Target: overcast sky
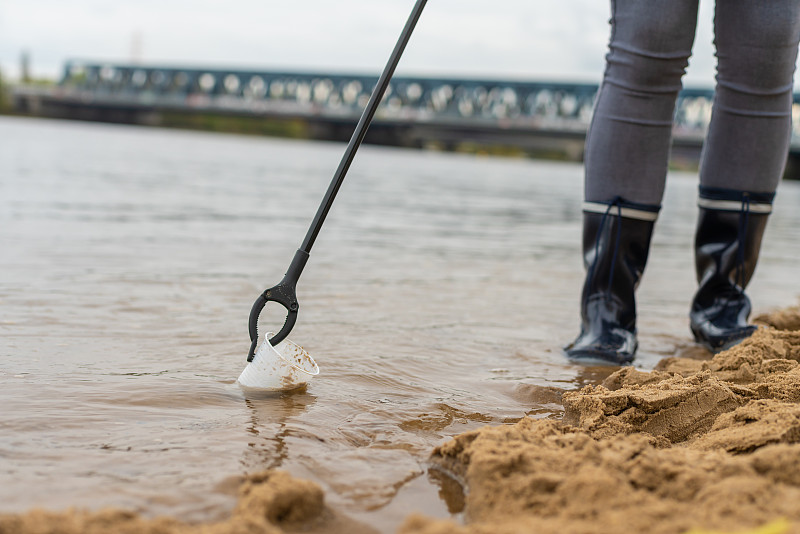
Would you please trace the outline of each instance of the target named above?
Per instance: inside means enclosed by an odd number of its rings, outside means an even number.
[[[0,0],[0,68],[6,77],[18,77],[21,51],[28,51],[34,76],[59,77],[62,63],[69,58],[123,62],[139,59],[143,63],[292,69],[297,70],[380,73],[412,7],[411,0]],[[397,72],[414,75],[466,75],[476,77],[599,82],[608,38],[609,1],[599,0],[429,0]],[[702,0],[697,38],[686,85],[713,86],[712,0]]]

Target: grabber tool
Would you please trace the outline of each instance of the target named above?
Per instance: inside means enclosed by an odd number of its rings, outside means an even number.
[[[388,86],[391,78],[426,3],[426,0],[417,0],[386,65],[363,112],[325,195],[302,244],[295,254],[283,279],[275,286],[265,290],[256,300],[251,310],[249,320],[249,332],[251,343],[247,361],[252,362],[258,342],[258,319],[267,302],[275,302],[286,308],[288,314],[283,326],[268,342],[274,347],[286,338],[296,323],[299,306],[296,295],[296,284],[309,257],[310,251],[340,187]]]

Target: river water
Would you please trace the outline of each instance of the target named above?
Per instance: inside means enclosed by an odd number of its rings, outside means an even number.
[[[0,512],[22,511],[38,505],[49,508],[117,506],[194,521],[222,519],[236,502],[231,489],[240,475],[275,466],[323,485],[329,505],[389,533],[411,511],[459,519],[459,496],[448,479],[428,470],[426,459],[432,448],[451,436],[482,425],[514,422],[523,416],[558,417],[561,408],[545,387],[573,389],[602,379],[613,369],[573,365],[559,351],[577,332],[582,265],[579,257],[581,166],[362,146],[318,239],[298,287],[301,310],[290,339],[304,346],[322,369],[303,392],[267,395],[246,394],[235,383],[249,348],[247,320],[251,304],[264,288],[278,283],[301,242],[345,147],[339,144],[44,120],[0,118],[0,488]],[[640,368],[651,368],[664,355],[699,353],[688,337],[687,311],[694,287],[691,250],[697,177],[673,172],[639,296]],[[800,186],[783,183],[751,292],[757,312],[798,303],[797,259],[800,248]]]

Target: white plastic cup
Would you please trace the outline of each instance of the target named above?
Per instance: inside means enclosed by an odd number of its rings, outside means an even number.
[[[287,339],[273,347],[268,340],[275,334],[267,333],[264,340],[255,353],[253,360],[249,362],[238,378],[239,384],[244,387],[272,391],[285,391],[298,388],[306,384],[311,378],[319,373],[319,367],[303,348]]]

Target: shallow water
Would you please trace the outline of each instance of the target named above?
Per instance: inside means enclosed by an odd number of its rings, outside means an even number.
[[[559,349],[575,335],[582,268],[579,254],[581,166],[362,146],[313,251],[298,288],[301,311],[291,339],[305,347],[322,369],[305,390],[284,394],[245,394],[235,383],[249,347],[247,320],[251,304],[263,289],[278,282],[303,238],[342,153],[344,145],[93,124],[0,117],[0,512],[20,511],[37,505],[50,508],[118,506],[195,521],[223,518],[233,504],[236,476],[274,466],[322,484],[329,504],[388,533],[411,511],[458,519],[459,497],[448,481],[427,468],[429,450],[452,435],[480,426],[559,414],[560,408],[540,385],[571,389],[600,380],[613,369],[576,366],[565,361]],[[677,173],[671,176],[646,275],[639,290],[640,367],[651,368],[663,355],[697,353],[689,338],[686,315],[694,284],[690,251],[695,214],[696,177]],[[758,270],[750,291],[757,312],[796,303],[800,287],[796,261],[800,243],[800,186],[785,182],[781,187]]]

